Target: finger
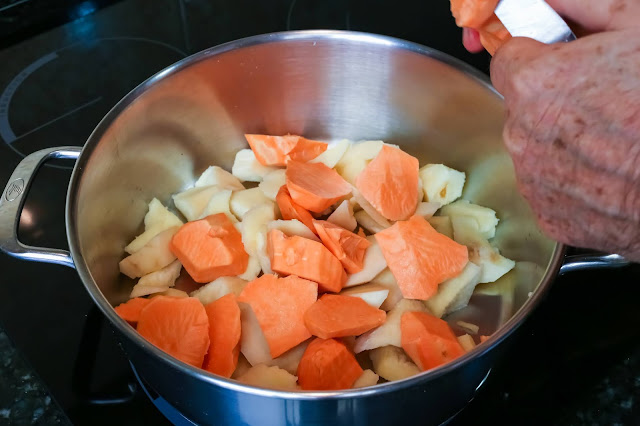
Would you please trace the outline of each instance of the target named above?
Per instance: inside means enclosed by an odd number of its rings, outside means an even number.
[[[519,70],[526,66],[529,62],[541,55],[547,46],[532,39],[526,38],[513,38],[498,49],[491,62],[490,73],[493,84],[498,91],[504,95],[509,82]]]
[[[634,27],[637,27],[640,20],[640,3],[636,0],[547,0],[547,2],[561,15],[575,22],[589,31],[595,31],[616,30]]]
[[[480,37],[478,31],[473,29],[467,28],[463,28],[463,45],[469,52],[474,53],[478,53],[483,51],[484,49],[480,41]]]

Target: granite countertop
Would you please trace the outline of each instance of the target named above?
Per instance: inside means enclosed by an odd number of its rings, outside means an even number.
[[[66,425],[70,423],[66,416],[53,400],[43,383],[17,351],[5,333],[0,328],[0,424],[19,425]]]

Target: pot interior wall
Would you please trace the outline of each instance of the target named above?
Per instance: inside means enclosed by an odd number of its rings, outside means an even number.
[[[230,170],[236,150],[246,147],[243,133],[297,134],[328,140],[346,138],[355,140],[380,139],[396,144],[420,160],[420,164],[443,163],[467,172],[466,199],[496,209],[501,220],[495,243],[504,255],[519,261],[531,262],[523,273],[512,272],[517,288],[514,308],[518,308],[539,282],[551,258],[555,244],[541,234],[524,199],[518,194],[511,162],[502,145],[503,108],[501,99],[480,81],[438,60],[398,46],[395,42],[363,36],[308,37],[247,46],[206,57],[135,92],[129,97],[137,97],[110,123],[103,123],[90,139],[88,146],[95,144],[82,175],[78,189],[76,209],[80,250],[96,283],[111,304],[120,303],[128,297],[133,282],[119,274],[118,263],[123,257],[123,247],[142,230],[142,221],[149,201],[155,197],[168,204],[172,193],[189,186],[208,165],[219,165]]]

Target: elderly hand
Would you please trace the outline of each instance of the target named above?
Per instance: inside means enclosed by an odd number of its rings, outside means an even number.
[[[498,50],[491,64],[491,78],[497,90],[504,95],[506,107],[504,141],[513,158],[520,189],[536,213],[542,229],[553,238],[568,244],[622,254],[631,260],[640,261],[640,0],[549,0],[550,4],[562,14],[590,31],[601,31],[567,44],[545,45],[526,38],[514,38]]]

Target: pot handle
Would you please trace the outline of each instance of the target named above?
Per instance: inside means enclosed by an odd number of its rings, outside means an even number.
[[[564,258],[564,262],[559,271],[559,276],[570,272],[584,270],[602,268],[613,268],[626,266],[631,263],[622,256],[615,254],[597,254],[584,254],[567,256]]]
[[[44,149],[34,152],[23,159],[14,170],[0,199],[0,250],[16,258],[32,261],[58,264],[74,268],[74,263],[69,251],[57,249],[29,246],[19,242],[17,232],[21,214],[28,190],[36,173],[45,162],[54,159],[77,159],[83,147],[65,146]]]

